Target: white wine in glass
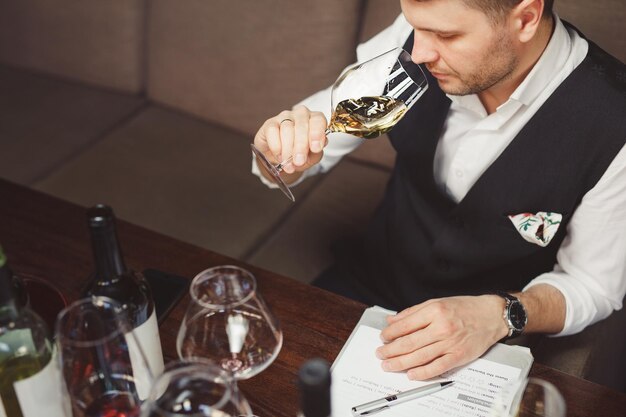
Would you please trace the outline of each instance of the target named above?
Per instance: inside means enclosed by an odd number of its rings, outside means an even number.
[[[325,135],[335,132],[347,133],[360,138],[371,139],[389,131],[401,119],[428,87],[427,79],[420,66],[413,62],[409,53],[400,48],[395,48],[376,57],[348,68],[342,74],[331,87],[331,107],[333,111]],[[269,175],[288,198],[295,201],[293,194],[281,177],[282,168],[291,161],[291,157],[277,164],[270,162],[267,155],[252,144],[251,148],[264,171]]]

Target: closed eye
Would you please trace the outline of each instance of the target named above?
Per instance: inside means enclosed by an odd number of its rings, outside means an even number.
[[[438,38],[448,40],[456,38],[459,35],[455,33],[437,33],[437,36]]]

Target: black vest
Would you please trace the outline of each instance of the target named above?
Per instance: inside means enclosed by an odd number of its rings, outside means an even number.
[[[553,269],[558,251],[573,213],[583,197],[598,181],[626,141],[626,70],[624,65],[589,41],[589,52],[584,60],[556,90],[457,205],[435,183],[433,171],[434,154],[451,103],[429,73],[429,88],[389,135],[397,154],[397,160],[383,200],[364,239],[341,249],[340,261],[352,277],[355,287],[374,303],[396,309],[400,309],[434,297],[483,293],[495,290],[519,290],[536,276]],[[507,216],[513,214],[546,211],[561,213],[563,217],[559,230],[548,246],[544,248],[526,241],[521,237]],[[412,36],[404,47],[411,51]]]

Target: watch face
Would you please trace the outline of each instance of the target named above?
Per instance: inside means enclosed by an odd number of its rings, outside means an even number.
[[[510,304],[509,309],[509,319],[512,325],[516,330],[521,331],[523,330],[526,324],[527,320],[525,309],[519,301],[515,301]]]

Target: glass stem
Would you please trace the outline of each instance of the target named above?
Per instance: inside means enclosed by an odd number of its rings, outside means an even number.
[[[275,168],[280,174],[283,170],[284,166],[291,162],[293,159],[293,155],[289,157],[276,165],[275,164]],[[329,128],[328,127],[325,131],[325,135],[327,136],[328,134],[332,133],[332,130]]]
[[[276,165],[275,168],[279,173],[283,171],[284,166],[289,163],[293,160],[293,155],[289,157]]]

